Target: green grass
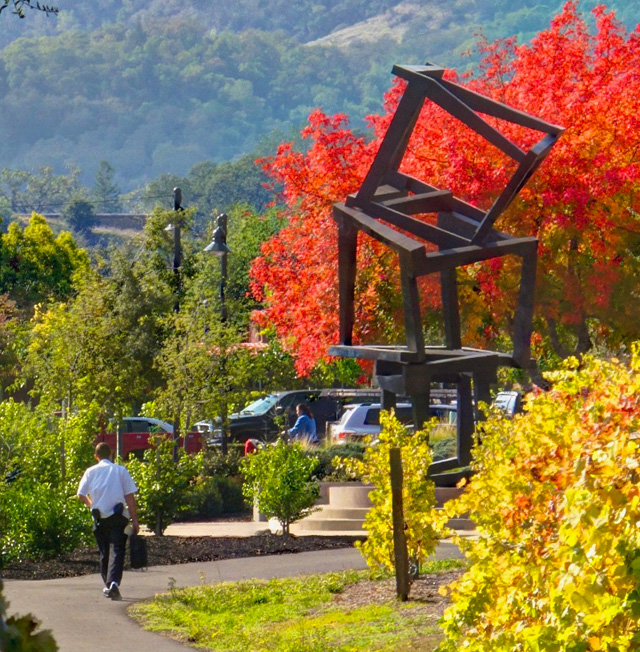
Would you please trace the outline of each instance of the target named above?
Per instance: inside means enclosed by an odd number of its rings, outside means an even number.
[[[391,601],[385,604],[364,606],[345,610],[335,598],[350,585],[370,577],[365,571],[348,571],[300,578],[212,584],[173,590],[149,602],[134,605],[129,612],[147,629],[167,633],[199,648],[230,652],[360,652],[412,650],[430,652],[441,638],[435,622],[426,618],[423,611],[416,608],[416,603]],[[426,565],[424,572],[435,572],[461,566],[456,559]]]

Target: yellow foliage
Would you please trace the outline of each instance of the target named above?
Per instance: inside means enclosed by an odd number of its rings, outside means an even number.
[[[591,650],[622,652],[640,651],[640,500],[638,487],[640,462],[640,349],[636,348],[630,365],[586,357],[580,362],[570,359],[561,371],[551,375],[553,390],[530,397],[526,412],[511,421],[494,413],[482,427],[481,442],[474,450],[475,474],[462,497],[447,506],[451,515],[470,512],[480,534],[478,540],[460,542],[471,562],[468,572],[448,589],[452,604],[442,620],[447,640],[440,649],[447,652],[457,650],[504,652],[538,650],[548,652],[579,652]]]
[[[432,453],[429,444],[429,433],[438,426],[435,418],[423,431],[409,432],[396,418],[393,412],[382,411],[380,418],[382,428],[378,443],[367,448],[362,460],[351,458],[340,461],[337,457],[333,464],[343,466],[350,475],[362,478],[363,482],[372,484],[374,488],[370,494],[373,506],[366,516],[364,526],[368,533],[367,540],[358,545],[370,567],[390,571],[394,570],[394,553],[389,452],[391,448],[400,448],[403,470],[403,502],[406,540],[409,557],[417,563],[423,562],[434,552],[438,534],[435,516],[435,484],[426,477],[432,460]]]

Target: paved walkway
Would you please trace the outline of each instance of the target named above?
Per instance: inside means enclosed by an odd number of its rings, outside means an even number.
[[[182,587],[208,582],[233,581],[251,578],[285,577],[350,569],[364,569],[366,565],[359,552],[353,548],[347,549],[185,564],[170,566],[154,566],[145,571],[126,571],[123,580],[121,602],[112,602],[101,595],[102,583],[99,574],[63,579],[36,581],[5,580],[5,595],[10,603],[9,614],[33,613],[41,622],[43,628],[52,630],[61,652],[139,652],[150,649],[156,652],[170,652],[185,651],[186,647],[164,636],[144,631],[127,616],[126,609],[131,603],[147,599],[158,593],[166,592],[171,584]],[[176,525],[167,530],[167,534],[181,535],[248,536],[265,527],[264,523],[224,523]],[[452,544],[445,541],[438,546],[437,558],[459,557],[461,552]]]

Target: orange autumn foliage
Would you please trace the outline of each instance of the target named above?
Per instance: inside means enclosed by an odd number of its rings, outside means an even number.
[[[569,2],[546,30],[525,46],[511,39],[479,44],[484,56],[477,72],[460,80],[452,70],[447,75],[475,90],[567,128],[551,154],[496,226],[514,235],[534,235],[540,239],[536,313],[537,342],[563,356],[587,349],[594,334],[613,344],[638,338],[640,224],[640,147],[640,30],[629,34],[603,6],[594,10],[596,29],[590,33],[574,2]],[[392,117],[405,84],[398,79],[385,97],[385,114],[369,117],[373,138],[368,142],[348,130],[345,116],[329,117],[315,110],[303,135],[311,143],[304,153],[285,143],[264,166],[282,188],[289,225],[265,245],[252,270],[253,292],[265,305],[257,320],[271,324],[296,357],[298,372],[306,374],[338,339],[337,230],[331,217],[331,205],[358,189]],[[402,169],[436,186],[450,190],[475,205],[487,209],[508,180],[511,162],[492,146],[428,101],[411,139]],[[495,347],[500,339],[509,336],[517,292],[518,265],[510,259],[466,267],[460,274],[465,344]],[[361,342],[396,342],[403,335],[396,259],[386,249],[362,236],[360,248],[355,338]],[[429,278],[423,288],[424,309],[437,312],[439,305],[437,278]],[[516,126],[499,125],[505,133],[525,147],[532,136]]]

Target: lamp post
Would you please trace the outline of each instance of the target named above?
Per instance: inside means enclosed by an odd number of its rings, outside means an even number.
[[[168,225],[165,229],[167,231],[173,231],[174,237],[174,248],[173,269],[176,287],[174,305],[174,311],[179,313],[180,305],[180,295],[181,285],[180,270],[182,262],[181,233],[181,224],[182,222],[180,214],[184,210],[181,204],[182,200],[182,193],[179,187],[173,188],[174,204],[174,209],[175,215],[174,222]]]
[[[220,305],[221,323],[224,324],[227,319],[227,311],[225,297],[225,292],[227,277],[227,254],[231,251],[226,243],[227,233],[227,215],[224,213],[218,215],[216,221],[217,225],[214,231],[212,242],[205,247],[204,251],[221,258]],[[228,450],[227,433],[227,420],[228,414],[226,396],[226,354],[221,357],[220,367],[223,384],[221,392],[223,398],[221,409],[221,448],[223,455],[226,455]]]
[[[180,215],[184,210],[182,206],[182,193],[179,187],[173,188],[173,195],[174,221],[165,228],[166,231],[173,231],[174,239],[174,246],[173,269],[175,286],[174,313],[180,312],[181,276],[182,252],[181,243],[181,234],[182,216]],[[180,433],[180,422],[179,417],[175,414],[173,422],[173,460],[176,464],[178,460],[178,445]],[[186,445],[186,433],[184,440]]]

